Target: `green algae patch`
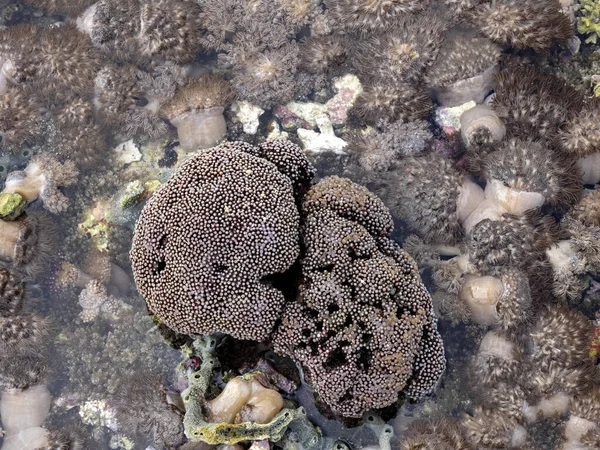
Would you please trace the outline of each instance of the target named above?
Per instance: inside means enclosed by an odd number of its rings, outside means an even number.
[[[27,201],[20,194],[16,193],[0,193],[0,219],[7,221],[12,221],[19,217],[23,212],[27,203]]]
[[[596,43],[598,36],[600,36],[600,0],[579,0],[579,4],[575,8],[579,11],[577,19],[577,30],[580,34],[589,36],[585,39],[585,43]]]

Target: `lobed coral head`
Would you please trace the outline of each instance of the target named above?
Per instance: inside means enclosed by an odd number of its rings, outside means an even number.
[[[286,271],[297,258],[299,251],[299,216],[296,206],[292,180],[278,170],[275,164],[247,152],[248,143],[229,143],[204,152],[186,161],[170,179],[157,190],[146,204],[137,223],[130,255],[137,287],[145,298],[151,311],[168,326],[184,333],[206,334],[218,331],[243,339],[263,340],[267,337],[279,315],[284,302],[283,294],[268,280]],[[302,151],[296,150],[293,157],[298,158]]]
[[[306,195],[302,210],[305,217],[303,231],[305,249],[299,295],[296,301],[286,305],[281,322],[273,337],[276,351],[290,355],[303,366],[320,399],[339,417],[360,417],[368,409],[384,407],[395,402],[401,389],[412,398],[420,398],[434,388],[445,367],[444,351],[432,312],[430,297],[421,282],[413,260],[388,238],[391,223],[389,215],[381,203],[365,189],[339,177],[328,177],[313,187]]]

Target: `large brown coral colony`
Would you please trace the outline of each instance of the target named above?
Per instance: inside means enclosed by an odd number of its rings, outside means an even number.
[[[137,287],[146,299],[152,312],[169,326],[181,332],[207,334],[219,331],[244,339],[264,340],[268,337],[283,307],[284,295],[269,281],[273,276],[285,272],[299,256],[299,216],[296,206],[292,180],[279,170],[277,165],[253,154],[261,151],[241,142],[228,144],[207,151],[187,161],[167,183],[156,192],[144,208],[136,227],[131,256]],[[279,161],[295,164],[294,158],[303,158],[300,148],[286,145],[290,155],[278,153]]]
[[[275,350],[289,354],[307,370],[306,374],[321,398],[335,414],[345,417],[361,417],[366,410],[389,406],[404,388],[410,397],[419,398],[434,388],[445,367],[444,352],[432,313],[430,296],[421,281],[414,260],[388,238],[392,228],[391,216],[381,201],[366,189],[340,177],[330,177],[323,180],[309,191],[303,203],[304,222],[303,235],[306,249],[302,262],[302,277],[298,299],[287,305],[274,338]]]
[[[431,298],[422,283],[413,259],[389,238],[393,225],[389,211],[373,193],[349,180],[337,177],[326,178],[302,195],[314,173],[299,148],[290,143],[277,141],[256,147],[239,142],[223,144],[192,158],[148,201],[137,224],[131,255],[136,282],[151,311],[164,323],[181,332],[197,334],[224,332],[238,338],[260,340],[268,338],[278,318],[282,320],[273,337],[276,351],[290,355],[304,366],[322,401],[339,417],[359,417],[368,409],[385,407],[395,402],[401,390],[414,399],[432,392],[445,368],[444,351],[431,306]],[[284,295],[275,287],[277,276],[288,270],[300,255],[300,238],[305,252],[300,260],[302,275],[298,299],[284,307]],[[303,199],[299,213],[293,196]]]

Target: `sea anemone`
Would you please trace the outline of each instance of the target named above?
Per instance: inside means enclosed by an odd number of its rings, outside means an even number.
[[[162,106],[161,112],[177,129],[181,147],[186,151],[191,151],[200,148],[210,148],[226,135],[226,123],[223,115],[224,107],[233,100],[234,94],[228,82],[218,76],[206,75],[196,79],[192,79],[184,86],[177,90],[175,96]]]
[[[492,106],[506,125],[509,136],[515,136],[530,139],[542,138],[548,140],[553,139],[572,116],[578,111],[583,100],[581,94],[562,79],[540,73],[533,67],[518,65],[496,75],[495,95],[492,102]]]
[[[21,280],[19,276],[12,271],[5,268],[0,268],[0,317],[7,317],[17,315],[23,310],[26,300],[26,292],[25,283]]]
[[[600,227],[600,189],[594,189],[590,190],[586,189],[583,193],[581,200],[570,209],[567,214],[568,218],[575,220],[586,226],[591,226]]]
[[[561,149],[576,157],[581,158],[600,152],[600,127],[598,123],[597,118],[600,113],[600,100],[595,99],[586,102],[579,112],[571,117],[559,134]]]
[[[366,0],[325,0],[327,10],[334,20],[338,24],[348,31],[371,31],[380,29],[384,29],[390,25],[395,25],[406,17],[407,13],[417,12],[423,10],[423,2],[416,0],[393,0],[391,1],[379,0],[370,1]]]
[[[26,0],[25,3],[30,4],[35,7],[46,11],[50,13],[62,13],[70,16],[75,17],[82,13],[87,8],[93,4],[96,0]]]
[[[298,77],[297,67],[299,62],[299,47],[295,41],[284,43],[279,47],[263,49],[261,43],[250,41],[245,43],[241,42],[243,35],[236,39],[235,45],[225,54],[219,54],[219,63],[221,67],[232,70],[231,85],[240,99],[248,101],[259,106],[265,110],[279,104],[284,104],[291,100],[303,90],[307,91],[309,86],[303,86]]]
[[[339,35],[334,34],[323,36],[314,36],[303,38],[300,43],[300,55],[299,68],[311,73],[318,74],[337,75],[348,58],[350,52],[348,40]]]
[[[524,274],[514,270],[507,270],[499,276],[479,276],[467,275],[459,291],[459,299],[468,306],[472,318],[476,323],[484,325],[497,325],[505,331],[512,330],[527,321],[531,304],[531,296],[528,279]]]
[[[494,75],[498,70],[498,65],[501,49],[489,40],[468,32],[456,33],[445,41],[440,50],[439,55],[434,64],[428,69],[425,79],[428,86],[432,89],[434,98],[443,106],[457,106],[470,101],[481,103],[493,88],[495,82]]]
[[[497,43],[503,45],[509,45],[518,49],[529,48],[538,51],[544,51],[549,49],[555,44],[564,44],[574,35],[573,26],[567,16],[561,12],[561,3],[557,0],[498,0],[491,2],[487,2],[477,6],[468,13],[468,20],[477,27],[480,32]]]
[[[39,58],[38,75],[44,80],[52,81],[58,88],[57,93],[61,94],[61,90],[68,90],[80,93],[85,92],[93,88],[96,73],[100,67],[100,58],[89,39],[82,37],[75,25],[63,24],[62,26],[41,30],[38,37],[40,50],[36,50],[36,57]]]
[[[184,440],[183,424],[180,413],[174,406],[167,404],[166,391],[159,376],[151,373],[131,373],[114,394],[113,402],[115,406],[117,422],[121,431],[129,435],[142,434],[151,438],[158,447],[177,448]]]
[[[569,368],[592,364],[589,355],[589,344],[593,333],[592,322],[580,312],[565,307],[549,306],[542,309],[534,325],[529,332],[533,345],[532,356],[535,365],[546,371],[552,365]]]
[[[402,82],[394,83],[378,83],[368,82],[363,85],[363,89],[356,99],[352,110],[361,120],[370,125],[376,126],[380,120],[389,120],[390,122],[426,119],[430,113],[432,108],[431,98],[424,87]]]
[[[58,190],[58,187],[71,185],[77,181],[78,172],[73,161],[68,161],[62,164],[58,162],[55,158],[46,154],[40,154],[33,157],[25,170],[21,171],[12,172],[7,176],[3,192],[10,193],[18,193],[28,202],[32,202],[40,198],[45,208],[49,211],[56,214],[65,211],[69,204],[69,200],[63,193]]]
[[[500,217],[491,219],[487,218],[478,222],[467,235],[466,244],[468,254],[471,261],[479,271],[485,272],[495,267],[505,266],[520,269],[526,272],[530,278],[531,288],[535,289],[537,279],[531,279],[533,275],[531,271],[537,269],[535,262],[542,259],[546,249],[558,240],[559,228],[552,216],[543,216],[536,210],[530,210],[521,215],[504,214]]]
[[[390,206],[395,215],[404,220],[427,241],[453,245],[464,235],[462,225],[485,198],[483,190],[469,178],[469,176],[454,166],[452,161],[434,152],[425,155],[403,159],[398,163],[399,169],[392,174],[384,196],[390,200]]]
[[[3,94],[8,90],[10,86],[22,82],[30,81],[35,78],[37,72],[39,59],[36,59],[35,45],[39,28],[31,24],[20,24],[14,26],[8,27],[0,31],[0,51],[1,55],[0,60],[1,67],[0,72],[0,93]]]
[[[477,406],[471,415],[464,414],[461,423],[464,428],[467,439],[475,448],[510,448],[513,441],[513,436],[518,436],[522,433],[522,428],[516,420],[509,418],[497,411]]]
[[[375,80],[384,84],[391,84],[399,82],[415,82],[419,81],[426,67],[430,66],[435,60],[446,24],[437,16],[432,14],[415,16],[407,16],[401,20],[399,24],[385,32],[372,35],[359,41],[351,62],[354,66],[360,79],[365,80]]]
[[[40,427],[45,420],[49,412],[51,403],[50,393],[44,383],[24,390],[3,390],[0,396],[0,415],[2,419],[2,426],[9,436],[12,437],[22,431],[33,428]]]
[[[27,314],[8,317],[0,318],[0,354],[5,355],[35,356],[42,352],[48,343],[50,324],[49,319],[34,315]]]
[[[546,204],[562,206],[570,206],[579,200],[583,187],[580,177],[574,162],[538,142],[531,140],[510,139],[495,151],[488,154],[483,161],[483,175],[487,182],[486,189],[486,198],[493,199],[511,214],[521,214],[526,211]]]
[[[483,388],[495,386],[500,382],[505,383],[515,382],[519,377],[521,373],[522,353],[518,345],[507,338],[508,337],[497,331],[489,331],[482,339],[473,363],[473,373],[474,381],[483,385]]]
[[[438,418],[417,419],[410,423],[405,433],[403,433],[399,446],[399,450],[440,450],[444,449],[461,450],[468,450],[471,448],[466,441],[463,430],[457,422],[451,419],[442,417]]]
[[[114,57],[134,60],[139,58],[139,44],[138,37],[140,33],[141,21],[140,22],[141,6],[139,0],[100,0],[89,7],[77,18],[77,26],[79,30],[88,34],[91,38],[93,45]]]
[[[138,71],[136,66],[127,64],[118,66],[110,64],[103,67],[96,75],[95,82],[94,108],[102,122],[109,126],[122,126],[124,122],[124,116],[126,111],[140,101],[143,95],[137,84],[136,75]]]
[[[89,167],[102,159],[108,146],[106,133],[96,120],[92,99],[86,96],[57,94],[57,86],[52,87],[44,86],[39,100],[48,113],[49,121],[44,137],[49,148],[62,159],[70,159],[79,167]],[[43,88],[36,83],[32,88],[36,86]]]
[[[398,160],[406,157],[415,156],[424,151],[429,143],[434,138],[429,129],[429,124],[421,119],[410,122],[397,121],[393,123],[381,122],[377,128],[368,132],[361,132],[353,133],[348,146],[348,152],[356,157],[359,165],[369,172],[384,172],[396,168]]]
[[[41,106],[38,99],[30,88],[23,88],[19,86],[11,87],[11,88],[0,97],[0,124],[1,146],[3,150],[15,153],[22,150],[26,146],[34,144],[44,135],[45,123],[41,113]]]
[[[2,238],[0,248],[0,259],[11,263],[18,269],[33,277],[46,267],[47,263],[55,248],[55,233],[51,219],[47,215],[31,211],[12,222],[0,221],[0,234]]]

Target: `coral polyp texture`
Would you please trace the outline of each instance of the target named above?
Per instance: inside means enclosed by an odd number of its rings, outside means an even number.
[[[532,67],[516,66],[496,75],[495,95],[492,102],[493,108],[504,121],[507,127],[509,135],[547,139],[554,137],[565,123],[579,108],[582,102],[581,94],[563,80],[557,77],[542,74]]]
[[[565,44],[574,34],[573,27],[569,19],[561,10],[561,3],[557,0],[499,0],[487,2],[473,8],[468,14],[468,20],[485,35],[499,44],[512,46],[519,49],[530,48],[539,51],[547,50],[556,44]]]
[[[347,29],[354,31],[371,31],[379,29],[383,29],[390,25],[394,25],[409,14],[423,9],[423,2],[416,0],[376,0],[372,1],[366,0],[326,0],[326,5],[329,12],[336,21]]]
[[[145,206],[136,226],[131,255],[135,280],[151,311],[168,326],[180,332],[199,334],[224,332],[238,338],[261,340],[267,338],[284,305],[284,296],[274,285],[275,279],[289,268],[299,255],[299,216],[294,197],[294,183],[274,163],[265,158],[254,156],[255,148],[242,142],[226,144],[206,151],[186,161],[170,179],[157,190]],[[295,162],[304,159],[298,146],[284,146],[285,151],[275,156],[277,162],[292,172]]]
[[[431,308],[431,300],[409,255],[389,239],[392,227],[391,218],[383,203],[369,191],[343,178],[329,176],[314,186],[305,197],[302,210],[304,215],[303,235],[305,250],[301,263],[302,277],[297,301],[286,305],[281,322],[274,335],[275,350],[290,355],[303,366],[319,397],[335,415],[342,417],[360,417],[367,409],[382,408],[394,403],[403,389],[410,398],[421,398],[435,387],[445,367],[444,351]]]

